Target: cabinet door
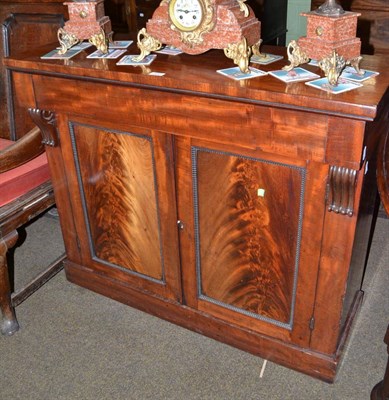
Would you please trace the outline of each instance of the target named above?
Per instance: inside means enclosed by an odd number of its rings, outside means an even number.
[[[184,266],[186,299],[191,306],[238,325],[307,346],[309,342],[311,317],[313,309],[324,205],[326,168],[300,161],[292,161],[238,148],[210,145],[200,141],[178,145],[179,172],[178,176],[188,196],[179,195],[179,219],[190,221],[186,226],[186,235],[193,236],[194,244],[191,249],[189,242],[182,241],[185,245],[182,249],[189,261]],[[193,205],[193,213],[186,207],[184,203]]]
[[[169,298],[180,300],[181,296],[179,273],[176,213],[172,166],[168,163],[171,158],[172,146],[170,136],[149,131],[129,130],[124,131],[114,130],[84,122],[71,120],[63,122],[62,126],[61,145],[65,158],[73,158],[65,164],[72,167],[66,171],[72,201],[73,213],[81,248],[82,264],[110,277]]]

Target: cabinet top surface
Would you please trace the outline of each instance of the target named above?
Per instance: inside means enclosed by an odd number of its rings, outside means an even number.
[[[379,75],[363,82],[363,86],[348,92],[333,94],[308,86],[303,82],[285,83],[269,75],[241,81],[236,81],[215,72],[220,69],[234,67],[233,61],[225,57],[222,50],[213,50],[197,56],[183,54],[175,56],[159,54],[150,66],[117,66],[118,59],[88,59],[87,55],[94,51],[93,46],[68,60],[46,60],[39,58],[57,46],[53,44],[48,46],[32,49],[25,53],[4,60],[4,64],[12,70],[77,79],[110,83],[117,85],[134,86],[147,89],[162,90],[193,95],[209,97],[288,108],[301,109],[361,119],[372,120],[376,115],[378,106],[388,88],[389,76],[389,55],[363,56],[360,68],[379,72]],[[261,51],[284,55],[283,59],[268,65],[251,64],[251,66],[267,72],[280,69],[289,63],[285,55],[285,49],[280,47],[264,47]],[[305,64],[302,67],[323,76],[322,72],[318,67]],[[126,54],[139,54],[135,41],[128,49]],[[149,73],[164,73],[161,77]]]

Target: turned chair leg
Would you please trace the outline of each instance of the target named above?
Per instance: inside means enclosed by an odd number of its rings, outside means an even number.
[[[18,238],[18,234],[16,230],[6,236],[0,239],[0,307],[2,315],[2,319],[0,327],[0,330],[3,335],[11,335],[20,329],[17,321],[11,299],[11,288],[9,278],[7,259],[7,251],[15,245]]]

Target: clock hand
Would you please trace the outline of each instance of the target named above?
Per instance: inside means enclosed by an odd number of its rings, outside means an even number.
[[[197,13],[200,11],[196,9],[195,10],[179,9],[177,9],[177,12],[182,12],[186,14],[191,13]]]

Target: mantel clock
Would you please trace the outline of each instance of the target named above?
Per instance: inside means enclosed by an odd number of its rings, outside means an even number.
[[[223,49],[226,56],[232,59],[239,67],[242,72],[249,72],[249,59],[252,52],[259,55],[260,37],[260,23],[249,6],[245,4],[245,0],[163,0],[153,14],[152,18],[147,22],[146,27],[138,32],[137,44],[141,52],[137,60],[141,60],[153,51],[160,49],[163,44],[173,46],[188,54],[200,54],[212,49]]]

